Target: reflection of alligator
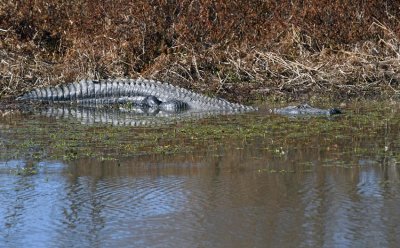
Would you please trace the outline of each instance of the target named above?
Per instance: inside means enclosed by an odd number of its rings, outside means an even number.
[[[141,108],[129,108],[129,110],[112,108],[100,108],[83,106],[54,105],[56,106],[48,106],[34,111],[33,112],[42,116],[59,118],[73,120],[85,125],[104,124],[109,124],[115,126],[147,126],[158,126],[176,123],[183,121],[196,120],[217,115],[229,115],[235,113],[230,111],[210,111],[194,112],[190,110],[177,113],[164,112],[158,110],[154,112],[146,112]]]
[[[164,112],[176,113],[189,110],[201,112],[208,111],[218,111],[241,112],[256,111],[258,108],[230,102],[219,98],[213,98],[200,94],[172,85],[151,80],[136,79],[138,80],[127,79],[123,80],[102,80],[98,81],[86,80],[59,86],[36,89],[17,98],[19,100],[28,100],[45,102],[72,103],[85,106],[98,105],[124,104],[145,109],[154,109]],[[295,115],[330,115],[342,113],[336,109],[319,109],[311,107],[306,104],[296,106],[292,106],[280,109],[275,109],[273,112],[280,114]]]

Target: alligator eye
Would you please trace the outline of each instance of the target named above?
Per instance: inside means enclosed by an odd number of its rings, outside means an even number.
[[[149,96],[145,98],[144,101],[145,104],[151,107],[157,107],[162,103],[157,97],[153,96]]]

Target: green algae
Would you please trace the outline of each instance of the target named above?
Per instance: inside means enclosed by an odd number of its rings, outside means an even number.
[[[299,118],[271,115],[263,112],[228,116],[216,116],[212,117],[156,127],[147,127],[113,126],[104,124],[84,125],[72,120],[59,120],[34,116],[19,116],[21,123],[11,128],[10,138],[3,143],[8,151],[0,154],[1,158],[6,160],[15,157],[24,157],[34,161],[49,159],[70,161],[82,158],[92,158],[100,160],[118,160],[125,157],[139,156],[157,154],[168,156],[176,154],[188,154],[202,152],[218,153],[225,148],[238,151],[251,148],[258,151],[262,154],[280,159],[286,159],[290,154],[308,150],[330,156],[353,156],[355,161],[358,158],[372,154],[379,157],[383,157],[389,154],[395,157],[400,146],[399,135],[400,119],[392,104],[379,102],[367,103],[356,102],[345,110],[345,114],[334,118],[321,117]],[[324,166],[346,166],[339,163],[331,164],[327,162]],[[11,118],[12,123],[18,122]]]
[[[19,176],[33,176],[38,174],[38,165],[36,165],[32,164],[34,165],[21,166],[19,165],[15,168],[10,169],[10,174],[13,174]]]

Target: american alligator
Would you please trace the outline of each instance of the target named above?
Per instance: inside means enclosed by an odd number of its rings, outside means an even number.
[[[21,100],[38,101],[50,103],[72,103],[80,106],[121,104],[132,105],[144,109],[149,109],[171,113],[177,113],[189,110],[193,112],[219,111],[242,112],[257,111],[259,108],[230,102],[220,98],[213,98],[178,87],[173,85],[152,80],[136,79],[122,79],[114,80],[110,79],[108,80],[84,80],[59,86],[53,86],[36,89],[17,98],[17,100]],[[322,109],[314,108],[306,104],[295,106],[278,109],[271,111],[278,114],[293,115],[332,115],[342,113],[337,109]]]

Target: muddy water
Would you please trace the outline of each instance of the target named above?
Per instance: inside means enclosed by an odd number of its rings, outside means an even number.
[[[346,106],[344,115],[333,118],[291,118],[258,113],[238,115],[208,116],[187,121],[176,121],[150,126],[115,125],[111,121],[83,123],[76,115],[60,116],[12,113],[0,118],[0,247],[249,247],[397,247],[400,241],[400,105],[387,102],[353,102]]]

